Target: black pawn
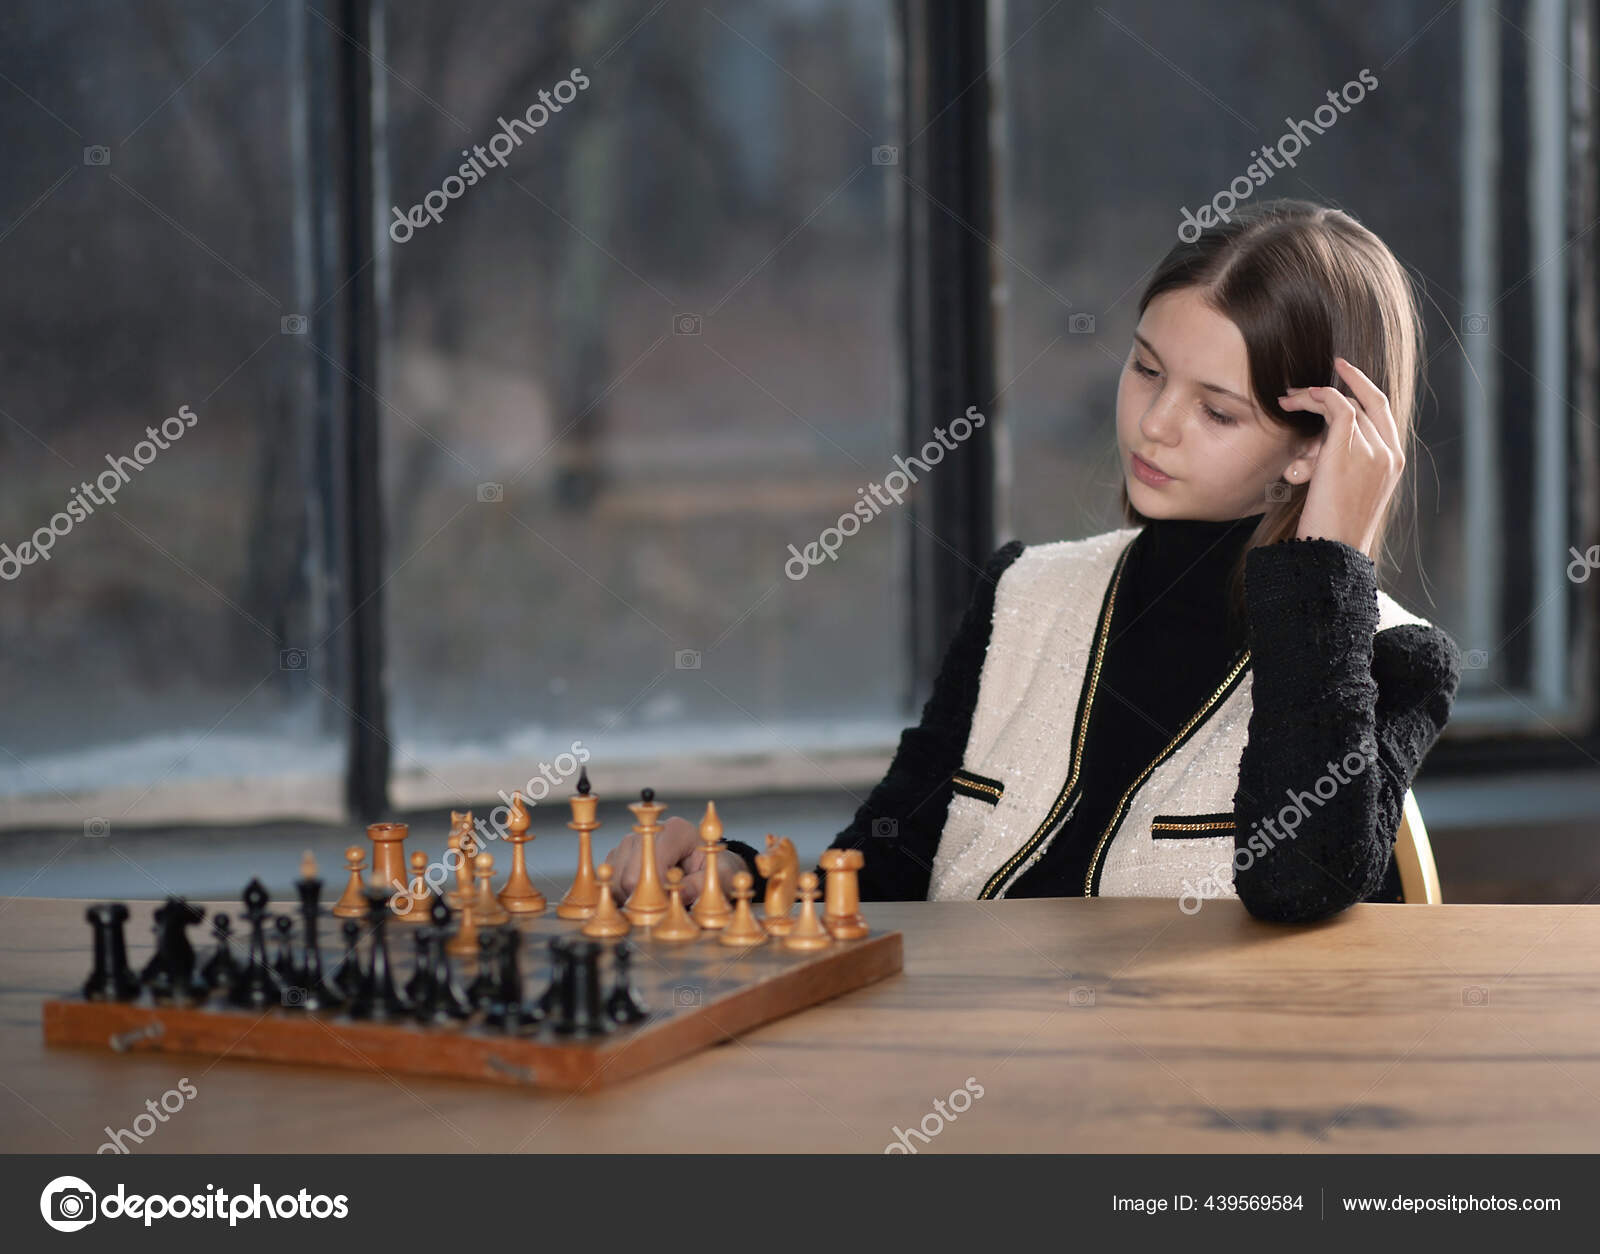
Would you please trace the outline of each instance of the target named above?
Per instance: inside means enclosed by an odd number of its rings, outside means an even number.
[[[541,1017],[535,1008],[530,1008],[524,1004],[520,961],[521,935],[514,927],[508,927],[497,949],[496,977],[495,988],[487,1009],[486,1022],[507,1032],[515,1032],[538,1022]]]
[[[453,913],[447,903],[436,898],[430,909],[430,922],[435,935],[433,951],[434,969],[434,989],[438,1000],[435,1015],[435,1021],[461,1020],[470,1017],[472,1010],[470,999],[457,979],[446,945]]]
[[[325,977],[321,960],[318,936],[319,896],[323,881],[314,877],[302,877],[295,885],[299,895],[302,930],[302,955],[298,970],[304,997],[303,1006],[309,1010],[331,1009],[343,1004],[344,994],[335,981]]]
[[[136,998],[140,990],[139,982],[127,961],[124,927],[129,914],[126,904],[115,902],[95,904],[87,909],[85,917],[93,929],[94,960],[92,972],[82,989],[86,999],[130,1001]]]
[[[611,1018],[621,1024],[636,1023],[648,1017],[649,1011],[632,982],[631,973],[632,947],[625,941],[618,941],[613,950],[613,985],[606,1002],[606,1009]]]
[[[411,1003],[419,1021],[426,1022],[431,1018],[437,1002],[437,971],[433,956],[433,943],[435,932],[431,925],[425,924],[413,929],[414,953],[414,966],[412,974],[403,987],[404,996]]]
[[[141,973],[141,980],[154,999],[163,1001],[178,996],[203,1000],[207,990],[195,975],[196,956],[186,930],[204,919],[205,911],[177,897],[171,897],[153,913],[157,943],[155,953]]]
[[[355,1002],[363,996],[365,978],[361,968],[358,948],[361,926],[355,919],[346,919],[341,926],[345,949],[344,955],[332,978],[332,982],[347,1002]]]
[[[165,956],[162,951],[162,929],[159,917],[153,918],[152,927],[155,943],[151,958],[138,973],[137,977],[142,987],[149,992],[154,1000],[163,1000],[171,997],[170,977],[165,973]],[[159,915],[159,908],[155,914]]]
[[[435,957],[435,947],[441,948],[445,937],[430,924],[424,924],[414,929],[415,969],[404,990],[406,998],[411,1004],[413,1016],[421,1024],[447,1023],[456,1017],[440,983],[439,965]]]
[[[230,999],[240,976],[239,968],[231,949],[231,921],[228,914],[220,912],[214,916],[212,929],[215,942],[215,949],[201,970],[201,979],[208,990],[219,992]]]
[[[268,959],[265,926],[269,896],[259,879],[253,879],[242,894],[246,917],[251,927],[248,955],[242,980],[235,986],[234,1003],[260,1009],[282,1002],[283,987]]]
[[[562,1013],[566,1002],[565,986],[571,975],[570,942],[562,936],[553,936],[548,942],[547,947],[549,955],[551,976],[547,986],[535,1003],[535,1010],[543,1018],[556,1021]]]
[[[274,921],[277,940],[277,951],[273,965],[274,971],[285,990],[286,999],[285,1004],[303,1005],[303,991],[301,975],[294,956],[293,919],[288,915],[278,915]]]
[[[369,963],[363,978],[363,996],[350,1006],[350,1015],[360,1018],[390,1019],[409,1014],[410,1007],[395,985],[393,968],[387,949],[385,926],[389,913],[389,889],[368,887],[365,894],[368,905],[369,945]]]
[[[477,939],[478,949],[476,974],[467,991],[470,1004],[476,1010],[485,1010],[493,999],[496,989],[495,956],[502,937],[500,929],[485,928],[479,932]]]
[[[573,968],[564,988],[565,998],[560,1017],[555,1026],[558,1033],[580,1038],[608,1034],[612,1029],[612,1023],[606,1014],[601,993],[599,966],[600,945],[592,940],[573,944],[566,957]]]

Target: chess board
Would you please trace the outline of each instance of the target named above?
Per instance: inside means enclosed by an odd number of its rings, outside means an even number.
[[[657,1068],[763,1024],[894,974],[903,966],[899,931],[834,942],[819,951],[787,950],[777,938],[743,951],[720,944],[713,931],[683,942],[654,941],[647,930],[635,928],[630,936],[633,982],[649,1015],[639,1023],[617,1023],[607,1034],[581,1039],[560,1036],[547,1021],[510,1031],[488,1026],[479,1013],[460,1026],[350,1018],[345,1013],[280,1007],[240,1008],[215,998],[201,1005],[152,1001],[146,991],[130,1002],[64,997],[44,1002],[43,1037],[50,1046],[92,1047],[126,1053],[181,1053],[228,1060],[256,1060],[418,1076],[442,1076],[553,1090],[588,1091]],[[576,936],[581,925],[548,914],[515,921],[522,936],[528,991],[535,996],[549,979],[545,945],[552,935]],[[405,925],[391,924],[389,934],[398,980],[409,974]]]

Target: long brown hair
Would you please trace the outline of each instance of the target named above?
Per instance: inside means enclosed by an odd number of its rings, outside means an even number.
[[[1387,396],[1408,466],[1379,521],[1369,556],[1382,576],[1386,534],[1403,497],[1408,498],[1414,459],[1416,406],[1423,380],[1422,324],[1409,275],[1377,235],[1340,210],[1301,200],[1282,199],[1245,205],[1230,221],[1202,231],[1193,242],[1176,244],[1163,259],[1139,298],[1139,317],[1157,295],[1195,287],[1204,300],[1238,327],[1246,344],[1251,389],[1265,415],[1303,437],[1316,436],[1326,425],[1320,414],[1279,408],[1275,399],[1291,387],[1334,386],[1348,396],[1351,392],[1334,370],[1333,357],[1341,355],[1362,370]],[[1228,597],[1230,622],[1245,622],[1244,571],[1249,548],[1295,537],[1309,485],[1280,480],[1267,490],[1263,516],[1232,571]],[[1121,509],[1128,526],[1142,526],[1152,521],[1134,508],[1122,482]]]

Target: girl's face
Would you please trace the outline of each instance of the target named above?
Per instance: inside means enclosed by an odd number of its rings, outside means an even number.
[[[1134,342],[1120,379],[1117,397],[1117,430],[1121,464],[1132,506],[1148,518],[1227,520],[1263,513],[1268,505],[1267,489],[1293,467],[1299,472],[1292,483],[1308,483],[1323,436],[1305,438],[1265,415],[1252,397],[1245,342],[1237,327],[1188,288],[1169,291],[1151,301],[1137,327]],[[1165,478],[1140,465],[1139,458]]]

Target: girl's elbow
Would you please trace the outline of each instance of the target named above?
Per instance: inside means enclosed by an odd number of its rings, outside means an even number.
[[[1236,892],[1247,912],[1255,919],[1266,922],[1293,924],[1315,923],[1336,915],[1354,903],[1354,899],[1346,901],[1335,896],[1307,891],[1306,886],[1280,883],[1268,876],[1236,876]]]

